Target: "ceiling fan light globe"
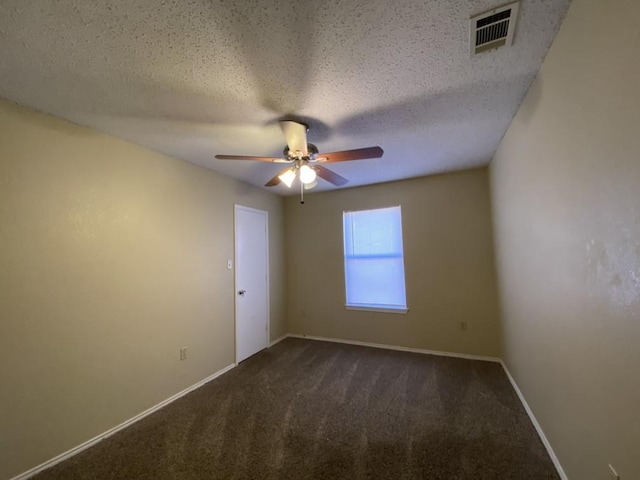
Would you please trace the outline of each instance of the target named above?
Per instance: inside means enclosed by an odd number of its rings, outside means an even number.
[[[286,171],[278,177],[281,181],[283,183],[288,187],[290,188],[296,176],[295,170],[293,169],[289,169]]]
[[[313,183],[316,179],[316,174],[315,170],[307,165],[304,165],[300,167],[300,179],[302,183],[306,185],[309,184]]]
[[[313,182],[305,184],[303,184],[305,190],[309,190],[315,187],[318,183],[315,179]]]

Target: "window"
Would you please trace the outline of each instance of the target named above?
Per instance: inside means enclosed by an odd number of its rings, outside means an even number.
[[[344,212],[343,217],[345,275],[346,291],[346,308],[359,309],[407,313],[404,272],[402,232],[401,206],[371,210]]]

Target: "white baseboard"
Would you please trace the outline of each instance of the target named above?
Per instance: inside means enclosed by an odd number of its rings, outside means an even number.
[[[272,347],[278,343],[290,336],[289,334],[286,334],[270,342],[269,348]]]
[[[233,363],[195,384],[183,390],[152,407],[118,425],[75,447],[33,468],[25,472],[14,477],[9,480],[25,480],[85,450],[106,438],[133,424],[196,389],[211,381],[235,367],[236,363]]]
[[[523,406],[539,436],[561,479],[562,480],[569,480],[561,465],[557,457],[545,435],[541,427],[511,374],[506,365],[502,360],[500,362],[511,384],[519,398]]]
[[[406,347],[391,345],[349,340],[340,339],[297,334],[288,334],[287,337],[302,338],[313,340],[347,344],[363,346],[416,353],[460,358],[474,360],[478,360],[501,363],[500,359],[496,357],[483,356],[468,354],[456,353],[430,350]]]

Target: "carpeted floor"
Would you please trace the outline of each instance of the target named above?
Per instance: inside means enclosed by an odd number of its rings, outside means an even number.
[[[84,452],[34,477],[38,480],[109,479],[428,479],[432,480],[535,479],[558,479],[551,461],[501,367],[494,363],[418,354],[308,340],[289,338],[249,359],[226,374]]]

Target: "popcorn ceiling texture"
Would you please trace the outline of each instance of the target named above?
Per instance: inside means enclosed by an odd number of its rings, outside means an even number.
[[[383,158],[331,166],[354,186],[487,165],[544,58],[571,0],[522,0],[514,46],[469,57],[469,17],[504,3],[487,0],[409,0],[401,2],[351,0],[319,2],[292,0],[215,1],[197,0],[152,1],[148,0],[76,1],[3,0],[0,11],[0,96],[260,186],[281,167],[276,165],[214,160],[215,153],[278,156],[286,143],[275,120],[287,114],[299,115],[310,123],[309,139],[324,152],[377,145],[386,150]],[[324,181],[317,189],[333,188]],[[289,194],[283,186],[274,191]]]

